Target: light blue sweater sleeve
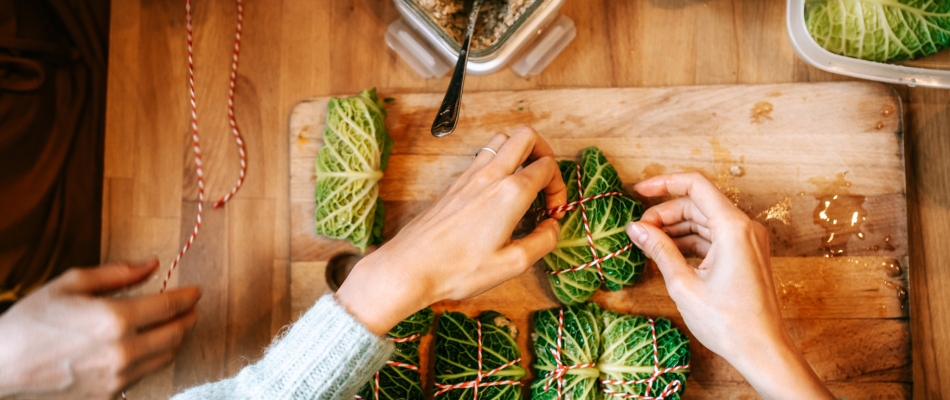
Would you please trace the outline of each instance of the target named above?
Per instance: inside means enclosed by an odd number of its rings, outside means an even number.
[[[232,378],[191,388],[173,397],[173,400],[214,399],[352,399],[357,392],[390,357],[394,349],[392,343],[371,333],[340,306],[331,295],[327,293],[295,323],[283,337],[275,339],[261,360],[244,368]]]

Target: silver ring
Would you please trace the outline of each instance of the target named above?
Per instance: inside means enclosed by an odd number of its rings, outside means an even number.
[[[491,152],[493,155],[497,155],[497,152],[494,150],[490,148],[486,147],[482,147],[476,152],[474,157],[477,158],[478,154],[483,150]]]

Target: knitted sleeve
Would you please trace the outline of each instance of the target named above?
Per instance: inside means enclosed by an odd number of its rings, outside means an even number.
[[[257,363],[247,366],[232,378],[191,388],[173,397],[173,400],[214,399],[352,399],[357,392],[388,359],[393,351],[393,343],[371,333],[339,305],[331,294],[326,294],[281,338],[276,339]]]

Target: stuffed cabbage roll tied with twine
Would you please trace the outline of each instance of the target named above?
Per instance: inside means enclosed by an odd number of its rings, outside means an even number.
[[[419,370],[420,366],[419,341],[423,335],[427,334],[433,324],[434,316],[433,310],[428,307],[417,312],[404,320],[388,332],[388,337],[394,342],[395,351],[390,359],[359,392],[355,397],[359,399],[370,400],[423,399],[424,393]]]
[[[610,311],[603,311],[604,329],[602,336],[602,353],[598,361],[598,367],[601,373],[601,382],[607,397],[678,400],[685,390],[687,378],[690,372],[690,352],[688,348],[689,341],[686,335],[674,327],[671,322],[663,318],[653,319],[641,316],[632,316]]]
[[[456,400],[488,399],[495,400],[516,400],[521,398],[521,379],[525,377],[527,371],[520,366],[521,356],[516,340],[518,331],[508,318],[496,311],[485,311],[474,320],[459,312],[446,312],[439,318],[435,344],[436,361],[435,366],[435,399]]]
[[[567,305],[578,304],[590,298],[603,283],[609,290],[616,291],[633,284],[642,271],[646,260],[642,252],[632,244],[625,231],[627,222],[639,220],[642,214],[642,204],[622,192],[622,183],[616,170],[607,160],[602,151],[595,147],[583,149],[581,164],[577,164],[573,161],[559,161],[559,167],[568,192],[567,205],[546,211],[542,215],[551,215],[566,210],[566,215],[560,220],[561,230],[555,250],[543,257],[554,294],[560,302]],[[539,197],[536,204],[545,205],[543,192]]]
[[[384,219],[384,207],[379,195],[379,183],[383,176],[394,143],[388,134],[384,125],[385,111],[383,104],[377,97],[374,89],[361,91],[357,96],[345,98],[330,98],[322,144],[316,159],[316,206],[315,225],[317,233],[338,239],[346,239],[363,252],[369,244],[381,244]]]
[[[558,309],[536,311],[534,315],[534,323],[535,331],[532,335],[536,357],[534,366],[537,378],[531,386],[531,399],[536,400],[584,399],[597,400],[603,399],[604,394],[599,383],[600,372],[596,364],[600,356],[602,344],[603,319],[601,309],[594,303],[586,303]]]
[[[806,27],[814,41],[830,52],[854,58],[881,62],[913,59],[933,54],[950,46],[950,0],[807,0],[805,8]]]

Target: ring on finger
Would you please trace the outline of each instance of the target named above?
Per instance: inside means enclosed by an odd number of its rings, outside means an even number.
[[[497,153],[495,150],[488,147],[482,147],[475,153],[474,158],[477,158],[478,154],[482,151],[487,151],[493,154],[493,155],[497,155]]]

